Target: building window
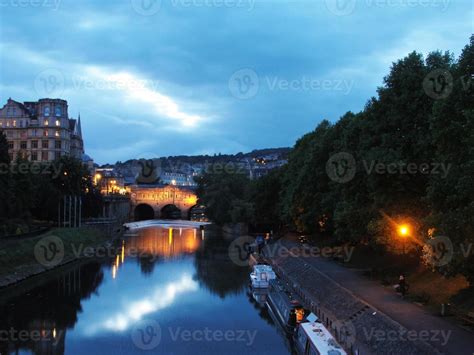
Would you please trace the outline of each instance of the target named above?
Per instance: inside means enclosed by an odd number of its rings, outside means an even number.
[[[49,141],[47,140],[43,140],[42,143],[42,148],[44,149],[48,149],[49,147]]]
[[[33,149],[37,149],[38,147],[38,141],[36,140],[32,140],[31,143],[31,148]]]
[[[38,153],[35,151],[34,150],[31,154],[31,161],[37,161],[38,159]]]
[[[44,116],[49,116],[50,114],[50,109],[49,105],[45,105],[47,106],[44,106]]]
[[[14,149],[14,142],[10,141],[8,143],[8,149]]]
[[[48,161],[48,152],[42,152],[42,161]]]
[[[21,141],[20,144],[20,149],[27,149],[27,142],[25,141]]]
[[[55,143],[55,149],[61,149],[61,142],[60,140],[56,140]]]
[[[49,122],[46,118],[44,121],[44,126],[49,126]]]
[[[59,160],[61,157],[61,153],[59,152],[55,152],[55,160]]]
[[[56,106],[55,109],[55,115],[58,117],[60,117],[62,113],[61,112],[61,106]]]
[[[58,137],[60,137],[60,131],[58,130],[55,131],[55,136]]]
[[[13,120],[13,127],[16,127],[17,123],[17,121],[15,120]]]
[[[49,133],[47,129],[46,128],[43,132],[43,136],[48,137],[49,135]]]
[[[0,121],[0,127],[3,127],[3,121]]]
[[[56,126],[60,127],[58,126],[62,125],[60,124],[60,120],[56,120],[55,122]]]

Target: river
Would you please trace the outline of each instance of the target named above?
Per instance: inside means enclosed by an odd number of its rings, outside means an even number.
[[[248,268],[233,264],[228,255],[228,243],[215,233],[191,228],[174,229],[155,226],[135,231],[124,236],[107,255],[83,260],[27,281],[16,287],[4,290],[0,294],[0,354],[135,354],[144,353],[175,354],[290,354],[284,338],[264,307],[255,302],[248,290]]]

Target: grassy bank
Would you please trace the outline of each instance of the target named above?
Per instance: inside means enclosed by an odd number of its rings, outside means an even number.
[[[55,236],[60,238],[64,246],[64,257],[60,264],[69,262],[75,259],[75,251],[88,247],[96,247],[106,242],[108,237],[96,230],[88,228],[58,228],[50,231],[39,236],[23,239],[0,240],[0,287],[5,286],[50,269],[38,262],[35,256],[35,245],[44,238]]]

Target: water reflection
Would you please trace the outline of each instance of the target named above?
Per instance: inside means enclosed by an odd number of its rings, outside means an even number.
[[[136,323],[143,319],[154,319],[164,327],[199,329],[205,326],[215,329],[225,329],[238,326],[243,329],[254,329],[265,336],[253,346],[264,352],[271,348],[273,353],[278,353],[284,346],[265,310],[259,307],[247,296],[248,270],[232,263],[228,256],[228,245],[218,234],[192,229],[166,229],[154,227],[140,230],[137,234],[117,241],[113,254],[98,261],[83,261],[26,283],[20,288],[5,290],[0,293],[0,330],[26,330],[31,338],[21,340],[10,335],[0,338],[0,354],[21,353],[44,354],[141,353],[130,341],[130,331]],[[214,353],[235,353],[248,352],[249,348],[230,347],[226,344],[178,343],[167,338],[163,333],[162,349],[166,353]],[[33,338],[34,331],[39,334],[39,338]],[[217,317],[208,316],[213,314],[224,315]]]

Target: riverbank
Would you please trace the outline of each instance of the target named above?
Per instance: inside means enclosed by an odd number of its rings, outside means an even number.
[[[443,318],[429,314],[422,308],[402,298],[391,290],[385,289],[375,282],[366,278],[355,270],[349,269],[323,257],[309,254],[302,245],[286,240],[281,240],[268,246],[265,251],[269,261],[282,279],[298,294],[308,308],[314,312],[332,332],[341,344],[350,352],[357,350],[364,354],[377,353],[411,354],[420,353],[462,353],[462,349],[474,349],[471,333],[450,322]]]
[[[81,227],[83,228],[61,228],[53,229],[41,235],[24,239],[18,239],[0,240],[0,288],[7,287],[34,276],[72,262],[78,259],[77,251],[87,248],[96,248],[110,242],[114,237],[96,228]],[[61,259],[57,258],[53,263],[44,262],[38,252],[38,248],[43,242],[53,240],[59,240],[51,238],[58,238],[62,242],[62,246],[55,245],[54,248],[59,248]]]

